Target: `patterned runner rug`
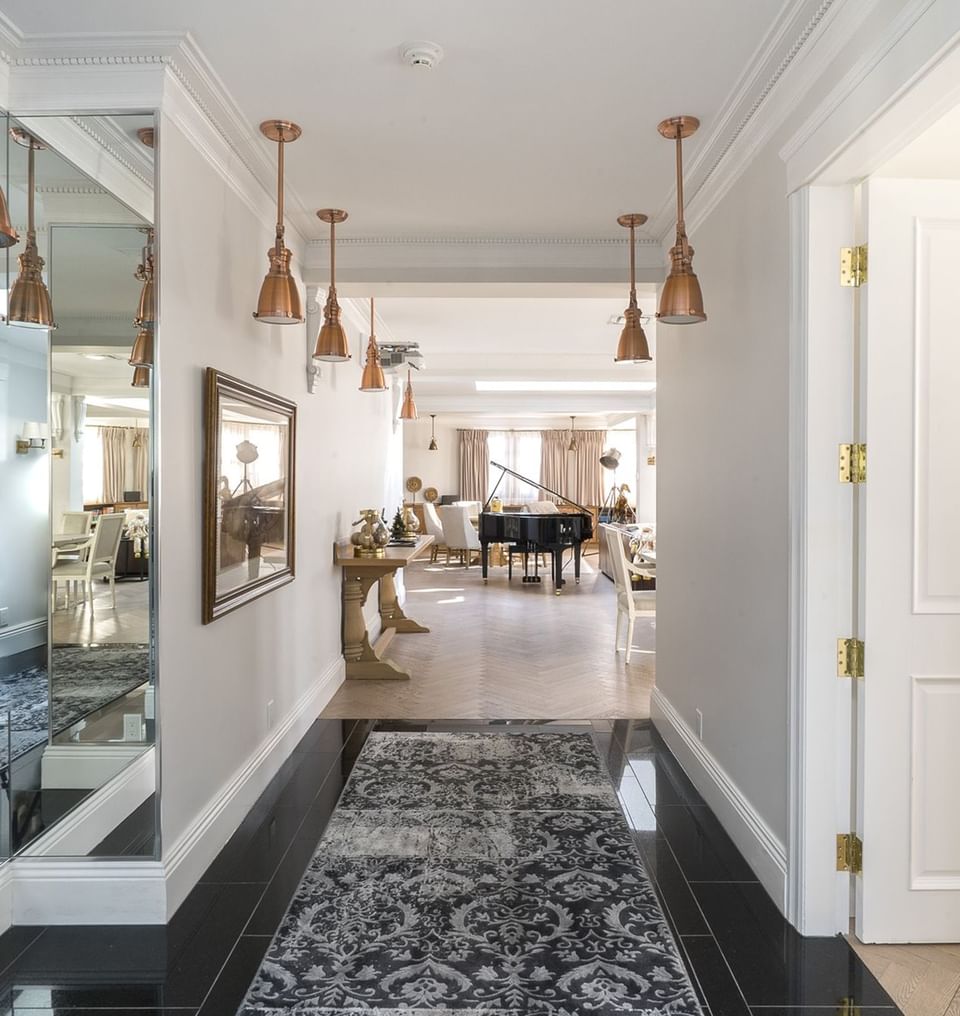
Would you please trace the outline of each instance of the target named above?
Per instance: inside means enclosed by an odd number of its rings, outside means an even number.
[[[327,1016],[369,1008],[384,1016],[466,1013],[488,1016],[659,1013],[699,1016],[701,1010],[590,735],[574,733],[503,734],[373,733],[365,745],[334,814],[240,1011],[243,1016],[275,1016],[279,1013]]]

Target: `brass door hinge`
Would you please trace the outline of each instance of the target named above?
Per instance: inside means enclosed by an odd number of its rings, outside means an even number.
[[[837,642],[837,677],[863,678],[865,674],[865,650],[863,641],[853,638],[839,638]]]
[[[840,1004],[836,1011],[836,1016],[861,1016],[861,1008],[852,997],[845,997],[840,1000]]]
[[[847,871],[853,874],[862,874],[863,843],[855,833],[843,833],[836,836],[837,871]]]
[[[859,287],[868,281],[868,249],[866,244],[859,246],[841,248],[840,285],[846,287]]]
[[[865,443],[854,443],[839,445],[839,479],[840,483],[861,484],[866,483],[867,459],[867,447]]]

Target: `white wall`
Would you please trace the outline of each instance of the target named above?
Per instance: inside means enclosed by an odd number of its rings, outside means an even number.
[[[274,725],[282,723],[305,692],[340,661],[340,574],[332,565],[332,542],[349,534],[359,508],[400,502],[401,436],[393,427],[390,396],[358,393],[360,364],[326,365],[315,395],[306,393],[306,330],[297,326],[263,326],[250,316],[267,266],[265,253],[272,239],[268,220],[258,217],[210,165],[169,117],[163,116],[160,148],[160,324],[158,347],[160,446],[159,649],[158,697],[161,730],[162,824],[164,857],[270,734],[267,702],[273,701]],[[208,365],[297,401],[296,578],[292,583],[206,626],[201,625],[201,468],[203,433],[203,369]],[[216,256],[197,256],[196,238],[204,237]]]
[[[657,685],[692,730],[697,731],[697,708],[703,715],[703,743],[781,842],[787,834],[787,602],[788,580],[787,481],[788,378],[788,223],[784,167],[772,145],[767,147],[691,239],[696,249],[695,266],[703,286],[708,321],[694,326],[664,326],[659,351],[657,412],[658,534]]]
[[[636,429],[636,471],[635,502],[638,522],[656,522],[657,478],[656,465],[649,465],[647,460],[652,447],[655,443],[655,427],[654,418],[649,414],[642,414],[637,416]]]
[[[48,408],[48,331],[0,325],[0,521],[0,607],[8,607],[7,626],[0,630],[0,656],[45,643],[45,629],[35,629],[29,636],[19,637],[14,633],[18,625],[47,620],[48,574],[50,560],[48,518],[49,502],[49,452],[36,450],[23,455],[16,454],[15,443],[25,421],[46,421]]]
[[[429,416],[423,415],[418,421],[403,421],[403,478],[415,475],[422,479],[424,488],[432,486],[437,488],[441,495],[459,493],[459,439],[457,427],[437,419],[435,432],[438,446],[438,451],[429,451],[431,424]],[[392,518],[392,508],[387,513]]]

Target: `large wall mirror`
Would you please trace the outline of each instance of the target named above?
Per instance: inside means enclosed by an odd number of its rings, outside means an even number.
[[[0,348],[0,831],[0,855],[159,857],[156,780],[155,581],[153,338],[155,329],[154,124],[152,116],[4,118],[2,189],[9,221],[0,213],[0,264],[5,270]]]

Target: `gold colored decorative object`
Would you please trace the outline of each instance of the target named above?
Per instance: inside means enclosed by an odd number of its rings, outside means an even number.
[[[420,522],[412,506],[413,505],[405,505],[403,510],[402,517],[404,528],[404,539],[410,539],[418,537],[420,527]]]
[[[136,133],[138,138],[143,145],[152,149],[155,147],[155,127],[144,127],[138,129]]]
[[[694,251],[687,238],[684,219],[682,140],[694,134],[699,126],[699,120],[692,116],[677,116],[662,121],[658,126],[658,131],[665,138],[676,142],[677,207],[676,240],[670,252],[671,268],[661,293],[658,317],[660,321],[670,324],[692,324],[706,320],[700,283],[692,267]]]
[[[618,217],[618,223],[629,229],[630,241],[630,290],[628,306],[624,312],[625,322],[614,359],[615,363],[640,363],[652,361],[647,339],[642,327],[641,317],[637,303],[635,273],[635,228],[647,221],[647,215],[640,213],[629,213]]]
[[[571,415],[571,429],[570,427],[571,435],[570,442],[567,449],[568,452],[576,452],[578,448],[575,437],[575,416]]]
[[[494,496],[490,502],[490,511],[499,513],[503,511],[503,500],[498,496]]]
[[[427,450],[434,451],[438,451],[438,445],[435,436],[435,418],[436,414],[430,414],[431,422],[431,439]]]
[[[411,372],[408,368],[408,376],[402,406],[398,417],[403,420],[414,420],[418,419],[418,415],[413,392],[411,378]]]
[[[137,335],[128,361],[131,366],[148,368],[153,366],[153,338],[152,331],[147,328],[141,328]]]
[[[439,492],[437,488],[430,486],[425,489],[423,493],[424,500],[430,503],[434,503],[439,496]]]
[[[354,556],[368,558],[381,558],[385,556],[385,549],[390,541],[390,533],[382,519],[380,512],[375,509],[363,509],[360,513],[362,517],[353,524],[362,525],[360,529],[351,534],[350,541],[354,548]]]
[[[39,255],[36,240],[35,215],[35,152],[45,146],[22,128],[10,127],[10,134],[14,141],[28,149],[28,225],[25,249],[19,256],[19,274],[10,291],[8,306],[8,323],[52,329],[56,328],[50,295],[42,275],[45,262]]]
[[[330,226],[330,266],[331,280],[327,298],[324,308],[324,320],[317,338],[313,359],[329,362],[344,362],[351,358],[348,340],[340,319],[342,312],[338,302],[335,283],[335,226],[348,218],[348,212],[337,209],[320,209],[316,215]]]
[[[151,370],[143,366],[137,366],[134,369],[131,385],[136,388],[149,388],[151,379]]]
[[[9,213],[7,202],[4,194],[2,188],[0,188],[0,249],[13,246],[18,243],[20,238],[12,224]]]
[[[360,391],[369,392],[380,392],[386,390],[387,386],[380,361],[379,349],[375,334],[375,319],[374,298],[370,297],[370,333],[366,356],[366,360],[361,379]]]
[[[422,486],[422,481],[420,477],[414,475],[409,477],[408,477],[405,483],[405,488],[410,494],[415,494],[421,490]]]
[[[290,271],[292,253],[284,244],[284,153],[286,145],[298,139],[302,130],[297,124],[282,120],[267,120],[260,124],[261,134],[278,145],[277,221],[274,246],[268,251],[269,269],[262,284],[254,318],[266,324],[287,324],[302,323],[304,319],[299,288]]]

